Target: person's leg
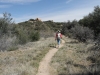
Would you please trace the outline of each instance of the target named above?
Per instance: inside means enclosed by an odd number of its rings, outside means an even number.
[[[57,39],[58,46],[59,48],[60,43],[60,39]]]
[[[59,41],[58,48],[60,44],[60,38]]]

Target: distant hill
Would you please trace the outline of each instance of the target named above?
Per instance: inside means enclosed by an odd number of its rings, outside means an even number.
[[[43,30],[51,30],[55,31],[63,29],[62,28],[63,22],[53,22],[53,20],[43,21],[41,19],[37,18],[35,19],[30,19],[27,21],[18,23],[18,25],[24,25],[26,28],[28,25],[28,29],[30,27],[32,27],[32,29],[36,30],[40,30],[38,31]]]
[[[21,22],[17,24],[13,23],[11,16],[11,14],[7,13],[3,13],[3,17],[1,18],[0,19],[0,35],[3,35],[1,36],[0,37],[0,42],[1,40],[0,45],[0,50],[9,50],[7,49],[11,50],[16,49],[16,46],[20,44],[26,44],[28,42],[38,41],[41,37],[44,37],[45,38],[53,36],[54,38],[54,32],[58,30],[62,29],[62,23],[57,22],[53,22],[53,20],[43,21],[39,18],[34,19],[30,19],[27,21]]]

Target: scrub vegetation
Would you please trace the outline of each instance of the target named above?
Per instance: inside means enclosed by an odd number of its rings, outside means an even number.
[[[12,17],[11,19],[11,14],[6,12],[4,14],[3,12],[3,17],[0,17],[0,75],[34,75],[36,74],[38,69],[39,63],[45,55],[50,49],[55,47],[56,42],[55,41],[55,33],[57,30],[61,30],[61,32],[65,37],[62,39],[66,41],[65,42],[64,46],[58,50],[58,51],[54,56],[50,64],[52,68],[51,67],[52,70],[50,71],[52,75],[100,75],[100,8],[99,6],[95,6],[94,9],[94,11],[85,16],[83,17],[85,18],[78,20],[80,21],[75,20],[66,22],[54,22],[50,20],[48,21],[42,21],[38,19],[34,20],[35,19],[31,19],[27,21],[15,24]]]

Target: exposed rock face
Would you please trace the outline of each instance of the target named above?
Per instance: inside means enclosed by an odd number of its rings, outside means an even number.
[[[29,22],[31,22],[32,23],[37,21],[41,21],[41,19],[37,18],[35,19],[29,19],[28,23]]]
[[[41,21],[41,19],[37,18],[36,17],[35,21]]]
[[[32,23],[35,21],[28,21]]]

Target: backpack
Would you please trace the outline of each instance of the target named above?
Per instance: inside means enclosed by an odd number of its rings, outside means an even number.
[[[57,39],[61,39],[61,33],[58,33],[57,35]]]

